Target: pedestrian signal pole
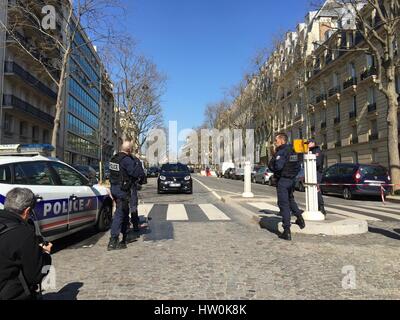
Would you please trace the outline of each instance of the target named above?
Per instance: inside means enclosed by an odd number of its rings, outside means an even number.
[[[325,221],[325,216],[319,211],[318,200],[318,192],[316,156],[309,151],[307,142],[303,140],[294,140],[294,146],[295,152],[300,154],[304,154],[304,174],[305,178],[306,200],[306,210],[303,214],[303,218],[307,221]]]

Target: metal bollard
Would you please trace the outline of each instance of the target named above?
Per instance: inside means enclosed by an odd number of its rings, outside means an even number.
[[[312,154],[305,154],[304,157],[304,169],[306,188],[306,210],[303,215],[303,218],[307,221],[325,221],[325,216],[319,211],[318,204],[318,195],[317,176],[316,155]]]
[[[242,196],[244,198],[254,198],[254,194],[251,191],[251,164],[248,160],[245,164],[244,175],[244,192]]]

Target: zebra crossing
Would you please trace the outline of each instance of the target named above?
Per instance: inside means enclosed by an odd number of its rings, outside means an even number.
[[[231,221],[231,218],[227,215],[217,206],[213,204],[140,204],[138,207],[138,214],[146,219],[151,218],[152,220],[174,222],[226,222]]]
[[[330,216],[334,216],[350,218],[361,220],[370,221],[400,221],[400,208],[390,207],[384,207],[378,206],[375,208],[373,208],[361,205],[359,206],[351,205],[353,206],[346,206],[338,204],[329,204],[324,206]],[[271,203],[265,202],[247,202],[246,205],[254,210],[255,208],[259,214],[278,214],[280,210],[277,206]],[[300,204],[300,207],[304,206],[304,204]]]

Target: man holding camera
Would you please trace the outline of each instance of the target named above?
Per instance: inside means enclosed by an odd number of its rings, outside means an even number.
[[[34,224],[30,217],[31,213],[35,206],[36,202],[35,196],[30,189],[16,188],[7,193],[4,206],[4,210],[0,210],[0,300],[32,300],[37,298],[37,291],[43,279],[47,273],[43,273],[44,268],[51,265],[51,258],[50,254],[52,245],[51,243],[42,244],[40,238],[36,236]]]

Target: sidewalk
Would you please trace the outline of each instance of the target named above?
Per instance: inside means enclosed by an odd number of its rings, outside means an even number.
[[[387,196],[386,200],[389,202],[396,203],[400,203],[400,196]]]

